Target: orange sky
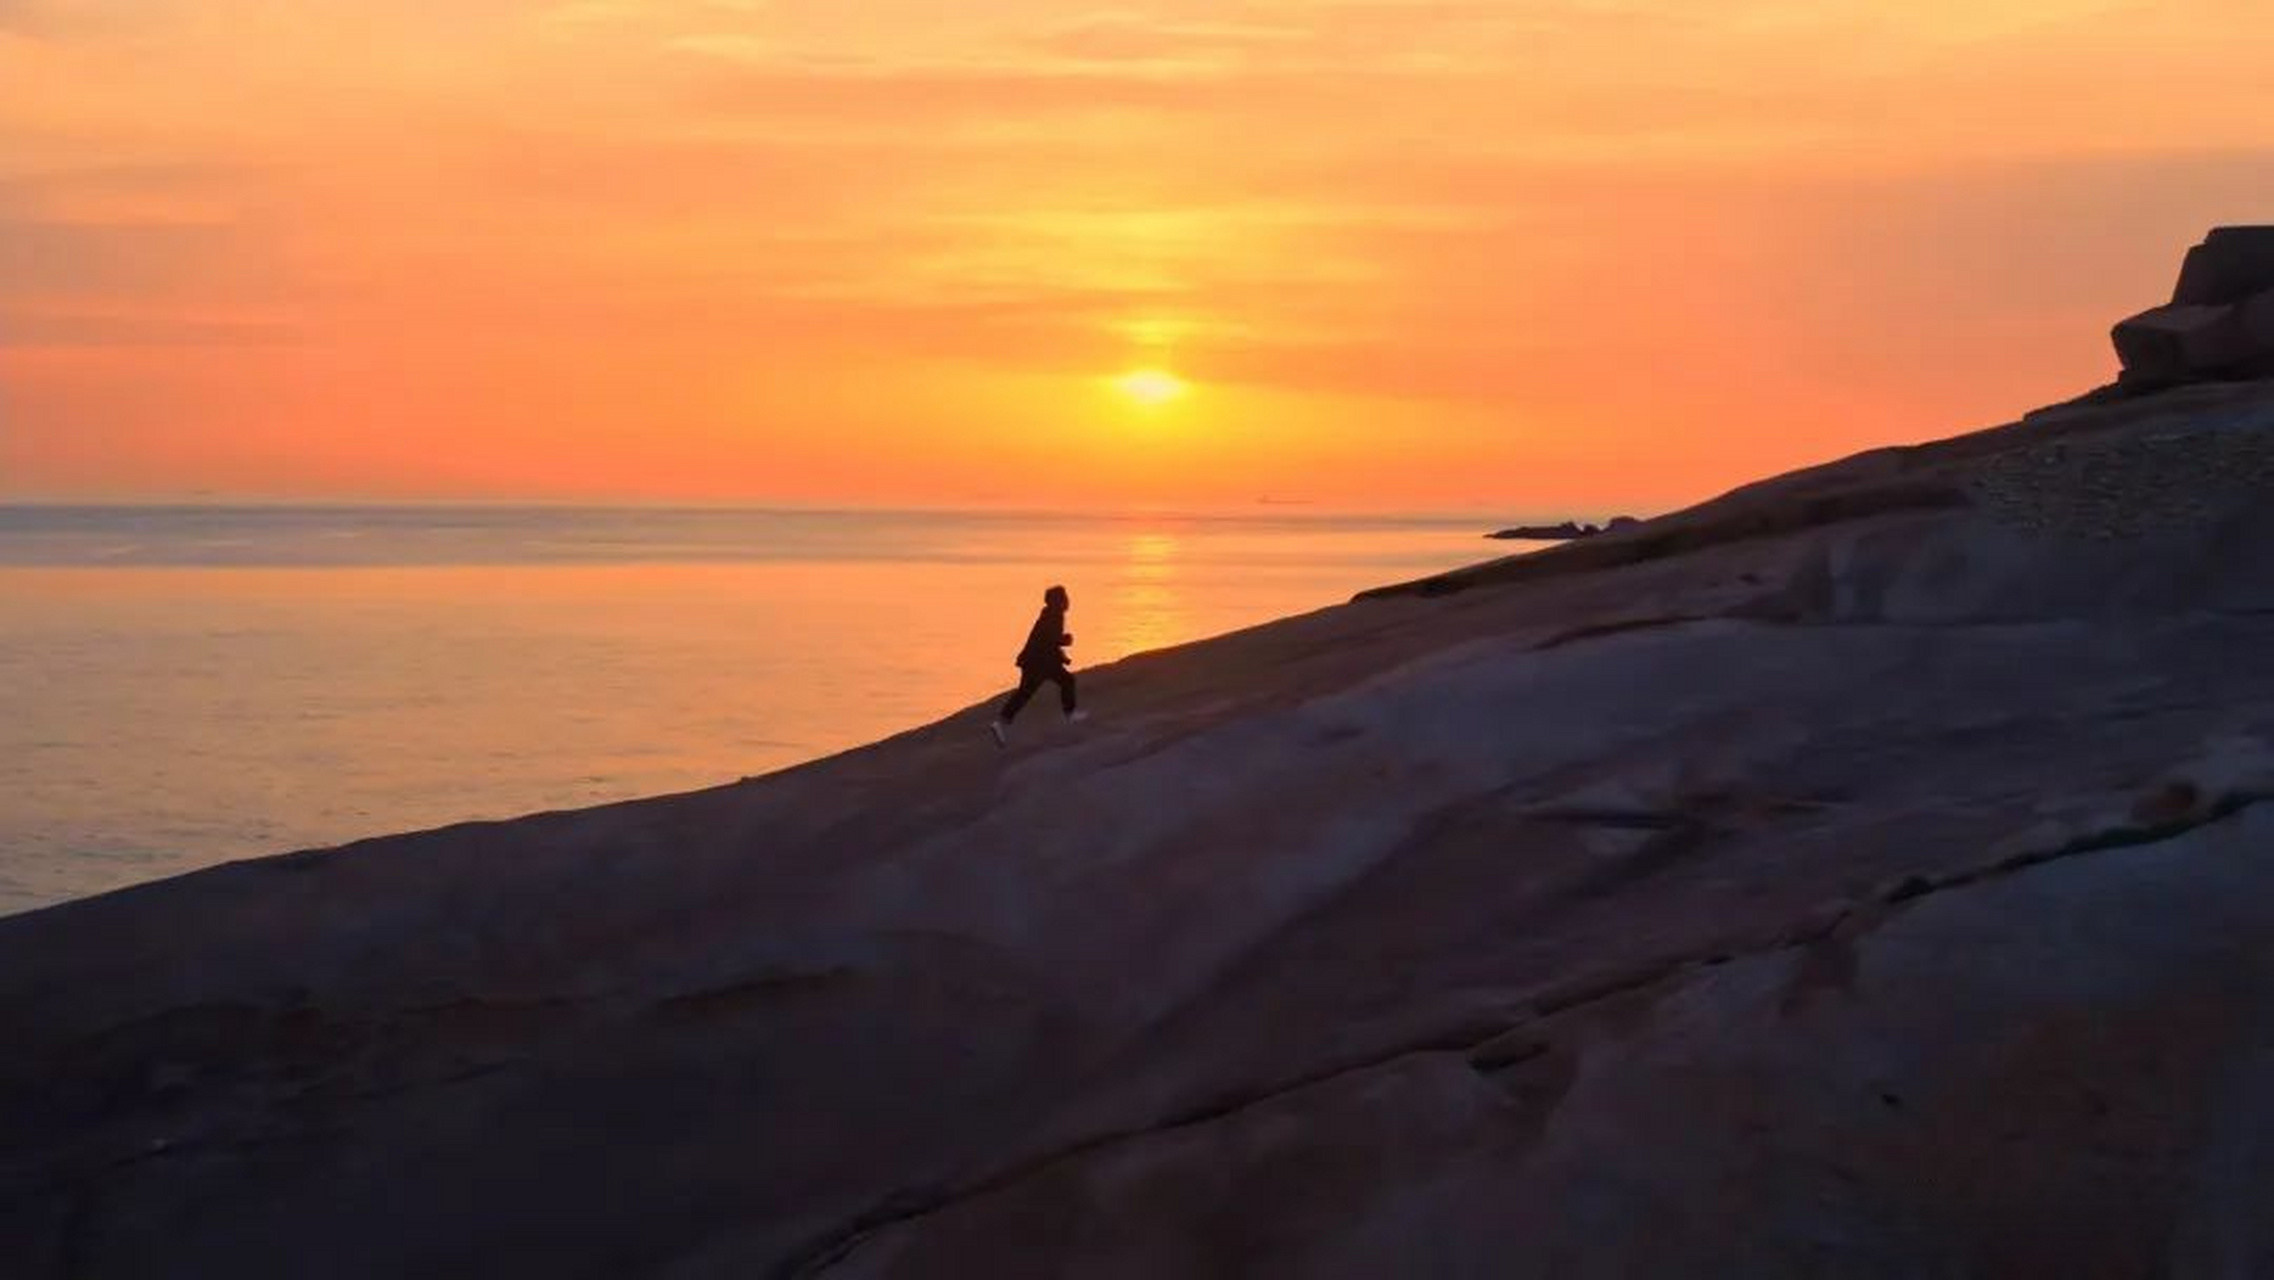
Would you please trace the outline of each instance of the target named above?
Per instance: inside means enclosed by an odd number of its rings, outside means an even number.
[[[0,0],[0,496],[451,496],[913,502],[1242,502],[1264,496],[1348,506],[1662,507],[1801,461],[1991,422],[2105,380],[2108,323],[2165,296],[2182,250],[2210,223],[2274,218],[2274,6],[2253,0],[1135,0],[1093,7],[1023,0]],[[1111,379],[1150,366],[1190,379],[1190,395],[1146,408]]]

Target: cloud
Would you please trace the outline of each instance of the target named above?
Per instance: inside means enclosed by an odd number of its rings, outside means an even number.
[[[90,166],[17,174],[0,180],[0,333],[17,349],[115,349],[149,347],[249,347],[286,341],[295,330],[293,297],[301,290],[274,226],[242,215],[239,208],[273,174],[256,166],[186,163]]]
[[[1123,10],[1107,10],[1078,15],[1045,25],[1023,42],[1034,50],[1085,63],[1144,63],[1162,65],[1203,65],[1224,69],[1241,65],[1256,55],[1300,50],[1315,43],[1315,32],[1303,26],[1286,23],[1162,19],[1158,16]]]
[[[0,0],[0,32],[27,37],[36,37],[55,30],[61,16],[52,0]]]
[[[292,343],[303,335],[299,326],[283,321],[218,319],[191,315],[176,316],[117,314],[0,305],[0,331],[15,348],[267,347]]]
[[[178,292],[213,277],[219,259],[233,255],[238,246],[227,228],[199,225],[30,221],[19,219],[0,224],[0,293],[7,296],[38,295],[103,296]]]
[[[1035,114],[1137,109],[1189,116],[1233,107],[1240,98],[1274,91],[1273,83],[1230,76],[1224,69],[1191,62],[1106,65],[1080,61],[985,61],[827,62],[766,57],[695,76],[682,100],[694,110],[812,124],[891,126],[914,138],[934,136],[942,126],[981,117],[1028,120]],[[1288,82],[1280,87],[1295,95],[1307,86]],[[921,131],[907,133],[917,119]]]

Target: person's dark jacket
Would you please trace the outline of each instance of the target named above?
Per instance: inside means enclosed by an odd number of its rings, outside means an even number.
[[[1040,612],[1023,647],[1015,659],[1016,665],[1023,669],[1065,669],[1069,662],[1063,647],[1072,640],[1064,631],[1065,609],[1046,605]]]

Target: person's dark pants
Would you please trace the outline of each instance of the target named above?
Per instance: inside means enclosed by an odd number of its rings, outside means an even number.
[[[1064,667],[1021,667],[1020,685],[1004,704],[1000,712],[1000,719],[1006,723],[1013,721],[1044,683],[1054,683],[1058,686],[1062,711],[1069,716],[1076,710],[1077,694],[1075,675]]]

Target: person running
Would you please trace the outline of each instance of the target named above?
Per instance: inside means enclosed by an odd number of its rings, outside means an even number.
[[[1007,745],[1008,727],[1044,683],[1056,683],[1065,719],[1076,722],[1086,719],[1087,713],[1078,708],[1076,679],[1069,667],[1065,649],[1075,638],[1065,630],[1065,618],[1071,600],[1064,586],[1052,586],[1044,594],[1044,604],[1015,662],[1021,673],[1019,685],[1004,704],[989,729],[999,748]]]

